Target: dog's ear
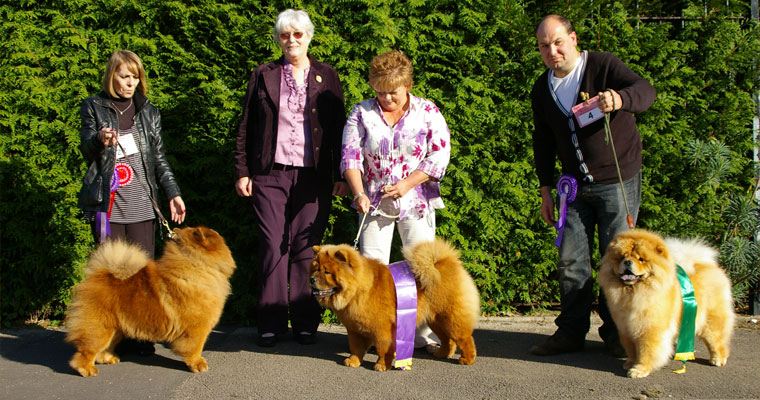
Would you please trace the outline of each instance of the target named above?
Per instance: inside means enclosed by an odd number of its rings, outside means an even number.
[[[196,242],[200,243],[204,243],[206,239],[206,235],[203,229],[201,228],[196,228],[193,232],[193,237]]]
[[[342,262],[347,263],[350,257],[346,250],[339,250],[335,252],[334,256],[337,260]]]
[[[617,238],[613,238],[609,243],[607,247],[607,250],[610,250],[614,248],[617,244]]]
[[[665,258],[669,258],[669,255],[667,247],[664,241],[658,241],[655,246],[654,250],[661,256]]]

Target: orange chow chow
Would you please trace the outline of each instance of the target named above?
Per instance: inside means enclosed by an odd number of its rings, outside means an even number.
[[[378,356],[374,369],[382,372],[392,367],[395,352],[396,308],[396,291],[394,281],[388,266],[376,260],[365,258],[349,245],[314,246],[315,256],[310,269],[310,282],[315,296],[321,305],[334,311],[347,330],[351,355],[343,361],[346,366],[358,367],[370,346],[375,346]],[[472,334],[479,315],[479,295],[473,280],[462,265],[457,251],[445,241],[439,239],[432,242],[423,242],[403,249],[404,257],[408,261],[416,282],[417,298],[416,326],[426,322],[434,333],[441,339],[441,346],[433,355],[438,358],[450,358],[459,346],[461,351],[460,364],[473,364],[476,356],[476,350]]]
[[[697,240],[665,239],[653,232],[638,229],[619,233],[608,246],[599,273],[599,284],[606,297],[608,306],[619,333],[627,358],[625,365],[629,377],[641,378],[662,367],[673,357],[675,344],[679,334],[683,307],[681,288],[677,275],[677,264],[684,270],[694,288],[694,297],[697,303],[695,326],[695,337],[702,338],[710,353],[710,363],[716,366],[725,366],[729,353],[729,347],[735,320],[730,280],[717,261],[717,251]]]
[[[140,247],[118,240],[108,241],[91,253],[85,272],[85,279],[76,286],[74,297],[67,314],[66,323],[67,328],[66,341],[74,345],[77,350],[69,364],[83,376],[96,376],[98,372],[95,362],[109,364],[120,362],[113,349],[124,337],[141,340],[170,342],[173,352],[181,356],[192,372],[206,371],[208,366],[201,353],[207,337],[220,318],[224,304],[231,290],[229,280],[236,266],[230,251],[222,237],[216,231],[203,227],[175,229],[176,237],[167,242],[163,256],[152,261]]]

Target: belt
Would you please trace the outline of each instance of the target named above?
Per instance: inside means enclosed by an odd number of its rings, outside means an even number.
[[[272,167],[272,170],[283,171],[287,171],[296,169],[305,168],[305,167],[300,166],[286,165],[278,163],[274,163]]]

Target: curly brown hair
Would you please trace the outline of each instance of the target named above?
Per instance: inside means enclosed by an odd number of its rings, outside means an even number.
[[[369,79],[369,83],[372,88],[377,91],[390,91],[401,86],[411,88],[413,81],[412,75],[413,73],[413,67],[411,59],[398,49],[375,56],[370,63]]]

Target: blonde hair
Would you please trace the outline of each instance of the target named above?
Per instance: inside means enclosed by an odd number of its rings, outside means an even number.
[[[141,59],[133,52],[128,50],[117,50],[110,57],[103,77],[102,88],[109,96],[116,98],[120,96],[115,92],[113,82],[116,72],[122,64],[127,64],[129,71],[139,77],[139,82],[136,89],[143,94],[148,94],[148,88],[147,79]]]
[[[370,63],[369,79],[369,83],[372,88],[377,91],[390,91],[401,86],[411,88],[413,81],[412,75],[413,73],[413,66],[411,60],[401,50],[395,50],[375,56]]]

